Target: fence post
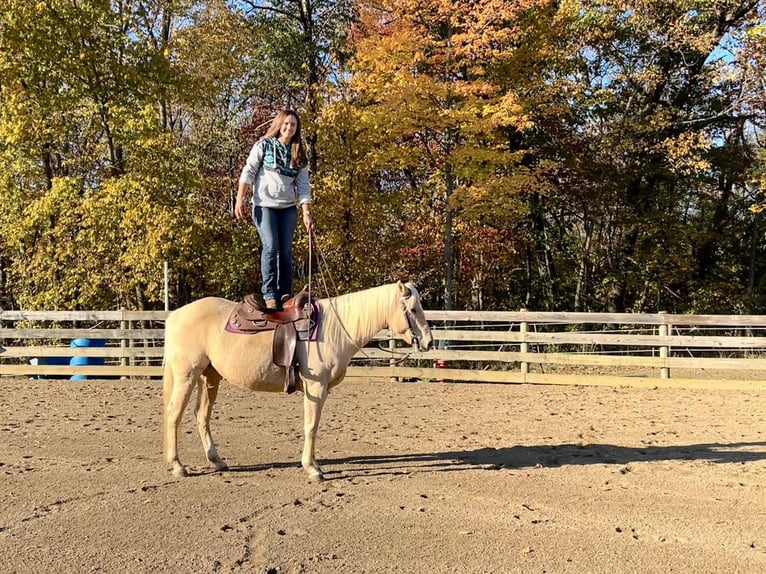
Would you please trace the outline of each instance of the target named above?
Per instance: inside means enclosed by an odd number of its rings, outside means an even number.
[[[389,330],[388,349],[391,355],[391,357],[389,361],[389,365],[393,370],[396,366],[397,362],[395,355],[395,339],[393,335],[393,332]],[[390,378],[390,382],[398,382],[399,378],[393,374]]]
[[[120,340],[121,355],[120,362],[121,367],[128,366],[128,359],[126,351],[127,349],[127,341],[123,336]],[[127,322],[124,318],[125,307],[120,309],[123,314],[120,323],[120,330],[127,330]]]
[[[666,365],[669,354],[669,346],[662,344],[659,349],[659,355],[661,359],[665,359],[662,364],[665,365],[660,368],[660,379],[666,379],[670,378],[670,374],[669,369]],[[667,337],[669,333],[669,325],[663,321],[665,321],[664,317],[667,312],[665,311],[661,311],[658,313],[663,320],[659,327],[659,335],[662,337]]]
[[[524,356],[528,351],[528,344],[526,339],[526,335],[528,331],[528,323],[523,319],[520,324],[521,342],[520,347],[520,351]],[[529,370],[529,364],[524,357],[520,364],[521,376],[522,382],[526,383]],[[522,308],[521,313],[526,312],[526,309]]]

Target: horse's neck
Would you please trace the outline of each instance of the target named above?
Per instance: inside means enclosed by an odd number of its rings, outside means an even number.
[[[330,309],[328,313],[335,323],[334,328],[358,349],[364,347],[378,332],[386,327],[392,306],[393,293],[388,294],[396,285],[384,285],[384,286],[339,296],[332,299],[328,302]]]

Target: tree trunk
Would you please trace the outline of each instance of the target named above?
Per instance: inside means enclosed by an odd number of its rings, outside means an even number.
[[[577,313],[582,310],[582,300],[587,289],[587,285],[590,268],[590,254],[592,242],[593,228],[593,222],[586,217],[586,221],[584,226],[585,232],[584,242],[579,264],[574,300],[573,309]]]
[[[300,12],[299,18],[302,28],[303,41],[306,46],[309,57],[306,63],[308,68],[307,86],[305,106],[310,121],[310,125],[314,125],[319,114],[319,104],[317,95],[319,91],[319,72],[318,49],[314,42],[313,19],[313,9],[310,0],[300,0],[299,6]],[[315,128],[305,135],[309,156],[309,170],[315,172],[318,164],[317,149],[318,136]]]
[[[454,188],[454,177],[449,160],[445,163],[445,187],[446,191],[445,212],[444,243],[445,267],[445,279],[444,298],[445,310],[453,310],[453,258],[452,235],[452,213],[450,205],[450,201]]]

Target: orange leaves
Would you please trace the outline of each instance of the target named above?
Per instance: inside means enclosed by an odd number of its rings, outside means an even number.
[[[414,143],[429,160],[427,165],[440,171],[456,146],[489,145],[496,138],[503,139],[502,129],[524,130],[531,127],[532,122],[521,97],[509,86],[522,86],[531,79],[523,65],[508,65],[518,47],[523,47],[524,62],[538,39],[531,31],[541,23],[536,19],[552,5],[546,0],[527,0],[519,2],[488,0],[455,3],[444,0],[383,0],[362,6],[363,23],[357,36],[357,51],[352,63],[351,92],[362,125],[369,125],[383,136],[384,147],[391,143]],[[520,71],[524,77],[508,76]]]
[[[531,77],[529,65],[544,43],[545,20],[552,3],[540,0],[507,1],[483,0],[456,3],[444,0],[383,0],[361,6],[362,21],[354,36],[356,50],[348,83],[348,100],[342,103],[346,117],[354,118],[348,128],[353,132],[355,172],[365,171],[368,179],[345,177],[339,179],[353,189],[352,197],[364,195],[386,207],[380,214],[395,219],[382,227],[390,231],[390,241],[396,244],[396,232],[407,238],[410,252],[422,255],[428,266],[417,271],[438,280],[444,260],[452,261],[454,251],[468,253],[475,232],[487,223],[501,230],[524,214],[522,195],[534,182],[529,170],[518,167],[523,155],[511,146],[509,136],[533,127],[524,97],[517,90],[539,80]],[[371,207],[350,202],[347,208],[347,227],[365,216]],[[452,245],[448,225],[462,231],[453,237],[462,244]],[[488,261],[496,257],[487,251]],[[320,185],[333,185],[332,179]]]
[[[357,54],[364,54],[379,45],[379,55],[385,58],[387,54],[392,54],[416,41],[431,64],[442,65],[451,73],[459,75],[461,70],[470,69],[476,77],[488,72],[487,65],[494,59],[503,59],[524,43],[538,24],[538,15],[550,10],[553,4],[550,0],[529,0],[510,2],[503,0],[483,0],[455,3],[449,0],[385,0],[372,6],[369,2],[361,7],[362,23],[357,32],[357,38],[362,44]],[[412,63],[418,63],[416,58]]]
[[[530,21],[529,16],[535,12],[549,5],[549,1],[530,0],[518,2],[511,2],[500,0],[487,0],[469,4],[470,8],[454,11],[450,20],[450,24],[454,31],[452,39],[456,57],[477,59],[502,58],[517,47],[519,42],[527,36],[534,20]]]

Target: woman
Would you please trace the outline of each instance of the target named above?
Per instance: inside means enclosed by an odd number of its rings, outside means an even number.
[[[292,294],[292,243],[297,223],[296,201],[300,206],[304,225],[310,234],[314,228],[310,212],[310,191],[306,152],[301,137],[300,117],[294,110],[283,110],[278,113],[264,137],[253,146],[240,175],[235,210],[235,215],[239,220],[245,217],[245,192],[252,187],[253,191],[253,201],[252,216],[262,242],[261,269],[263,282],[262,293],[267,307],[277,308]]]

